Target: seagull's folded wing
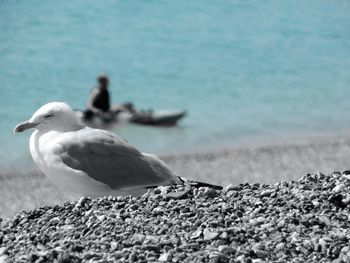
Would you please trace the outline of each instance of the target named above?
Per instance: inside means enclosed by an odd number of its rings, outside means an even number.
[[[106,131],[93,129],[84,129],[77,132],[73,132],[65,135],[59,141],[60,149],[57,153],[65,165],[73,169],[85,172],[89,176],[98,181],[106,184],[113,189],[121,189],[131,187],[143,187],[170,184],[178,182],[177,178],[168,168],[165,164],[158,160],[142,154],[136,149],[119,137]]]

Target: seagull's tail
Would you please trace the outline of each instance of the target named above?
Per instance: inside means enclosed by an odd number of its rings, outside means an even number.
[[[191,185],[189,186],[197,188],[202,187],[208,187],[217,190],[223,190],[223,187],[218,185],[211,184],[203,182],[188,180],[182,177],[178,176],[177,176],[182,183],[182,184],[187,185]]]
[[[150,154],[143,153],[143,157],[147,162],[150,166],[156,176],[159,177],[159,184],[157,185],[165,185],[180,184],[181,182],[178,178],[171,170],[165,162],[164,162],[154,155]]]
[[[157,184],[145,187],[148,188],[152,188],[156,187],[160,185],[189,185],[189,186],[197,188],[202,187],[208,187],[217,190],[222,190],[223,188],[222,186],[201,182],[196,181],[188,180],[182,177],[175,175],[170,169],[167,164],[155,156],[155,155],[143,153],[143,157],[148,163],[154,172],[154,173],[158,175],[161,179],[158,184]]]

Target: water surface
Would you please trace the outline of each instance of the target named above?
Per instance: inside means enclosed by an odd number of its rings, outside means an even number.
[[[202,1],[50,1],[15,1],[5,0],[0,2],[0,78],[1,82],[0,111],[1,165],[31,163],[28,147],[29,133],[18,135],[11,134],[16,123],[28,118],[35,109],[49,101],[65,101],[75,108],[83,108],[98,73],[105,72],[110,76],[113,102],[133,101],[138,108],[171,109],[187,109],[189,114],[179,127],[168,129],[128,126],[116,127],[112,129],[144,151],[159,153],[169,153],[194,149],[208,149],[226,145],[238,145],[243,142],[266,141],[293,136],[326,132],[336,132],[350,129],[350,104],[348,100],[350,77],[350,2],[317,0],[303,1]]]

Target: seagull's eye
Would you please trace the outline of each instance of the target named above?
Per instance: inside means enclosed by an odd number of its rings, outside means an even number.
[[[45,117],[47,119],[52,117],[54,115],[52,114],[48,114],[44,115],[44,119]]]

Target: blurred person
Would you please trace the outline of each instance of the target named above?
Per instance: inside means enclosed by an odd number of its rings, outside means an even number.
[[[110,111],[110,97],[108,89],[109,81],[108,77],[106,75],[102,74],[97,76],[97,86],[95,86],[92,90],[89,98],[87,102],[87,110],[92,112],[93,113],[105,113]]]
[[[108,88],[109,84],[109,80],[108,76],[104,74],[97,75],[97,84],[92,90],[87,102],[87,108],[83,115],[87,119],[91,119],[95,115],[97,115],[105,117],[110,118],[117,114],[121,112],[128,112],[132,114],[137,113],[132,103],[129,102],[121,104],[116,104],[111,107],[110,100],[110,96]]]

